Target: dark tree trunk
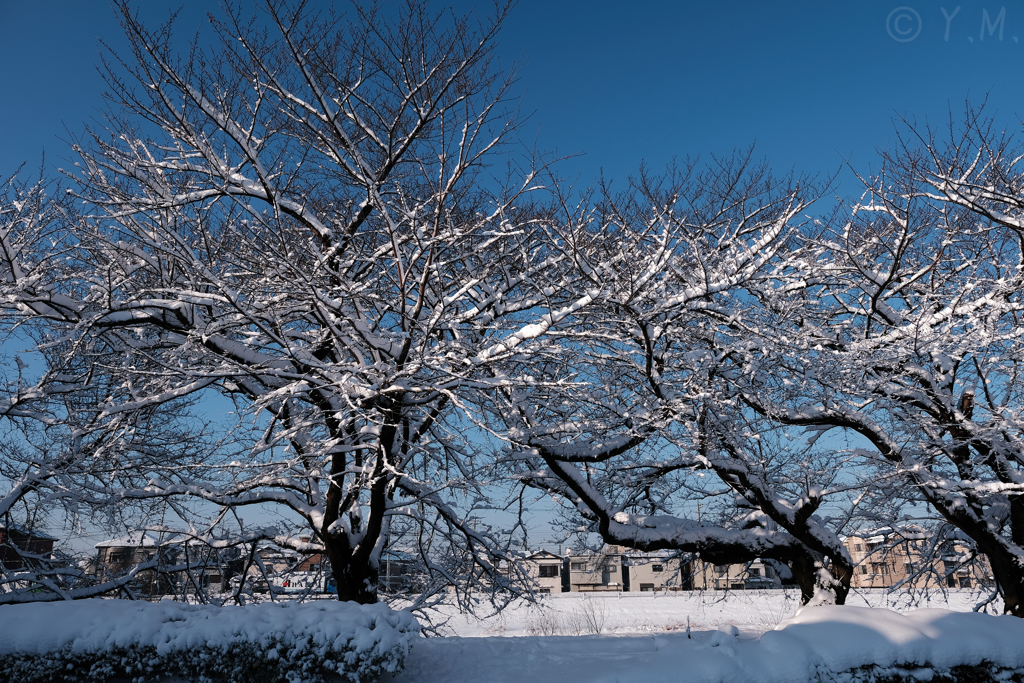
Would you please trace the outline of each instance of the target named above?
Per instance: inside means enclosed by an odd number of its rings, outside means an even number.
[[[1024,567],[1018,557],[1008,551],[1001,545],[994,547],[986,547],[979,543],[979,549],[988,557],[993,573],[997,588],[1004,601],[1004,613],[1024,618]]]
[[[801,593],[801,597],[800,602],[801,606],[808,604],[814,595],[816,576],[815,563],[812,557],[793,559],[789,564],[792,574],[800,589]]]
[[[930,496],[928,501],[945,519],[975,542],[977,550],[989,559],[997,589],[1004,601],[1004,613],[1024,618],[1024,559],[1007,547],[1006,540],[999,530],[994,530],[986,524],[979,505],[969,511],[961,507],[953,507],[941,498]],[[1008,496],[1010,504],[1010,542],[1019,549],[1024,539],[1024,496]]]
[[[377,594],[379,578],[379,570],[367,559],[362,561],[357,552],[354,556],[345,537],[327,537],[324,542],[327,556],[330,563],[339,601],[351,601],[361,604],[374,604],[378,602]]]
[[[832,557],[829,570],[835,580],[834,592],[835,591],[837,605],[844,605],[850,591],[853,573],[853,566],[841,559],[836,557]]]
[[[373,604],[378,602],[377,592],[379,576],[378,570],[366,564],[360,565],[352,563],[339,569],[333,569],[333,575],[336,583],[338,599],[342,601],[351,601],[361,604]]]
[[[835,596],[835,605],[844,605],[849,592],[852,575],[852,568],[844,566],[834,560],[830,572],[834,579],[827,585],[823,584],[820,572],[822,563],[811,555],[807,555],[790,560],[789,565],[795,579],[801,591],[801,605],[806,605],[812,600],[818,587],[831,593]]]

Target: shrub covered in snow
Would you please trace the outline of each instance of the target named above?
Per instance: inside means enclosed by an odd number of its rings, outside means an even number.
[[[399,669],[420,626],[411,615],[380,605],[328,602],[308,604],[268,603],[239,607],[219,607],[168,602],[153,603],[112,600],[87,600],[70,602],[0,606],[0,679],[28,683],[52,681],[105,681],[113,676],[146,681],[169,675],[197,681],[318,683],[334,673],[349,681],[368,681]]]
[[[814,674],[814,680],[854,683],[896,683],[919,681],[970,683],[1024,680],[1024,621],[1015,617],[953,612],[939,609],[921,609],[901,614],[887,610],[848,606],[807,608],[762,636],[758,644],[764,651],[761,661],[774,662],[784,672],[781,662],[803,661],[802,667]]]

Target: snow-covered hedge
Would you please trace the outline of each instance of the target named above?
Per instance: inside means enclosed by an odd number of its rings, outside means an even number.
[[[759,639],[761,665],[767,664],[779,672],[776,680],[809,675],[810,680],[875,683],[905,681],[963,681],[973,683],[992,680],[1019,681],[1024,673],[1024,620],[1010,616],[995,616],[978,613],[960,613],[939,609],[920,609],[906,613],[852,606],[838,607],[807,607]]]
[[[98,599],[69,602],[0,606],[0,680],[27,683],[54,681],[105,681],[114,676],[146,681],[173,675],[196,681],[320,683],[326,675],[337,674],[349,681],[373,681],[383,672],[399,671],[420,626],[410,614],[392,611],[385,605],[360,605],[330,601],[303,604],[283,603],[219,607],[168,602],[153,603]]]

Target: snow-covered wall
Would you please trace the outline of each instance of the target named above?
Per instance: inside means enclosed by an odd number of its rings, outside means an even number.
[[[166,601],[158,603],[97,599],[68,602],[0,606],[0,680],[26,683],[54,680],[104,681],[113,676],[148,679],[167,674],[197,681],[202,676],[231,681],[271,680],[298,683],[322,681],[325,675],[336,674],[353,681],[375,680],[381,673],[398,671],[420,626],[410,614],[394,611],[383,605],[360,605],[327,601],[309,604],[267,603],[242,607],[191,605]]]

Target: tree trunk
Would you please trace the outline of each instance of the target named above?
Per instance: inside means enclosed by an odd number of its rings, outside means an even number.
[[[823,566],[822,562],[809,555],[791,560],[789,565],[795,579],[801,591],[801,606],[812,604],[828,604],[821,599],[827,595],[831,596],[832,604],[839,605],[844,605],[850,589],[850,583],[852,576],[852,571],[844,571],[842,567],[837,567],[839,576],[834,576]]]
[[[1004,613],[1024,618],[1024,558],[1007,546],[1006,539],[984,523],[980,510],[972,510],[970,514],[962,508],[953,508],[940,499],[933,497],[928,500],[944,518],[974,541],[978,551],[987,557],[991,566],[997,589],[1004,601]],[[1010,543],[1019,550],[1024,528],[1024,497],[1010,497]]]
[[[353,563],[337,568],[332,562],[332,573],[336,584],[338,599],[342,601],[351,601],[361,604],[374,604],[378,602],[377,592],[379,577],[378,569],[370,566],[369,563]]]
[[[979,543],[979,549],[988,557],[993,573],[997,588],[1004,601],[1004,613],[1024,618],[1024,568],[1020,558],[1007,551],[1005,547],[1001,546],[986,548]]]
[[[792,560],[789,564],[794,578],[801,590],[801,594],[800,605],[803,606],[809,603],[814,596],[815,580],[816,573],[813,559],[809,558],[799,558]]]
[[[339,601],[350,601],[362,604],[374,604],[378,602],[379,569],[368,558],[362,559],[362,553],[353,553],[349,545],[347,537],[325,535],[324,542],[327,557],[330,563]]]

